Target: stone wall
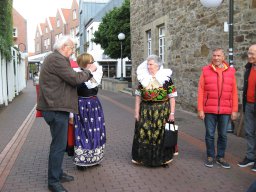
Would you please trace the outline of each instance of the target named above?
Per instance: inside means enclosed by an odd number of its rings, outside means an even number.
[[[128,88],[128,81],[121,81],[117,79],[109,78],[102,78],[101,88],[104,90],[106,90],[114,92],[118,92],[126,88]]]
[[[226,51],[227,61],[228,59],[228,33],[224,31],[224,22],[228,20],[228,0],[224,0],[222,4],[217,8],[204,8],[201,4],[199,0],[131,0],[131,41],[133,68],[133,81],[136,82],[136,77],[135,72],[138,65],[147,57],[146,46],[146,31],[150,29],[152,32],[152,52],[158,55],[158,45],[157,28],[160,24],[165,26],[165,67],[170,67],[173,71],[173,78],[177,88],[178,94],[177,102],[181,108],[192,111],[196,111],[197,99],[197,87],[199,78],[201,71],[201,67],[210,62],[212,50],[218,47],[222,48]],[[240,98],[241,100],[241,92],[244,68],[243,67],[246,62],[247,50],[249,45],[256,43],[256,6],[254,0],[234,0],[234,63],[237,70],[237,79]]]

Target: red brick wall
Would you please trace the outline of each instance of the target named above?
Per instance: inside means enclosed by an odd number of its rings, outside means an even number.
[[[12,12],[13,16],[13,28],[17,28],[17,37],[13,37],[14,45],[17,45],[19,47],[20,51],[25,52],[23,51],[28,51],[27,38],[27,23],[25,19],[13,8]]]

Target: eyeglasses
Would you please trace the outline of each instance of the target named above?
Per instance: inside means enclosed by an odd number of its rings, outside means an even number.
[[[96,61],[92,61],[88,64],[92,64]]]
[[[74,46],[66,45],[68,47],[72,50],[76,49],[75,48]]]

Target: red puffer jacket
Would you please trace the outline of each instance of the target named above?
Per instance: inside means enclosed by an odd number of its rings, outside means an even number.
[[[223,88],[219,87],[218,78],[218,74],[211,65],[210,65],[203,67],[204,83],[205,81],[204,92],[204,101],[203,105],[204,111],[205,113],[222,114],[232,114],[233,96],[232,98],[233,90],[233,80],[235,77],[235,70],[233,67],[229,67],[229,65],[222,73],[222,87]]]

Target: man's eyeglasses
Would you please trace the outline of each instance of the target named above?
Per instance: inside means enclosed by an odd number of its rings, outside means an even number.
[[[75,47],[74,46],[66,45],[68,47],[72,50],[75,50]]]

